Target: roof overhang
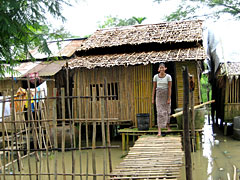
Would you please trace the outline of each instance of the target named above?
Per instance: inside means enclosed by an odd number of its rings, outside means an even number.
[[[204,49],[201,45],[200,47],[189,48],[183,49],[179,49],[160,51],[155,51],[135,53],[114,54],[96,55],[82,56],[74,58],[69,60],[68,64],[71,69],[76,68],[85,68],[92,69],[98,67],[110,67],[124,65],[124,66],[142,64],[147,65],[145,64],[153,63],[173,61],[185,61],[189,60],[202,61],[206,58],[206,54]]]

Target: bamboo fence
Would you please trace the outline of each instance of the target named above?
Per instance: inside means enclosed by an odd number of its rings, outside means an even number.
[[[11,92],[5,92],[1,101],[3,107],[1,123],[0,152],[0,179],[49,179],[97,179],[97,177],[104,179],[108,178],[112,170],[111,149],[119,146],[112,146],[110,139],[110,124],[118,121],[117,117],[109,117],[107,111],[106,107],[112,107],[107,104],[108,95],[105,92],[106,85],[99,87],[99,94],[96,94],[96,87],[92,87],[92,95],[80,96],[80,87],[72,90],[78,92],[76,96],[70,96],[69,89],[53,89],[53,96],[46,95],[45,97],[40,97],[41,93],[47,94],[36,90],[36,80],[34,81],[35,86],[33,94],[30,88],[30,80],[28,79],[27,97],[16,97],[13,90]],[[103,170],[99,173],[98,166],[99,163],[96,159],[96,150],[103,149],[102,154],[102,164]],[[7,102],[11,102],[11,114],[8,118],[4,116],[5,106]],[[61,118],[58,117],[57,106],[60,101],[61,105]],[[16,105],[23,107],[26,106],[19,111],[16,110]],[[101,144],[97,143],[98,136],[101,137]],[[114,115],[115,108],[109,110]],[[78,111],[73,111],[73,107],[77,107]],[[102,128],[96,128],[98,124]],[[83,152],[86,159],[83,159]],[[87,168],[83,169],[83,164]],[[100,117],[96,116],[99,112]],[[70,150],[71,156],[68,155]],[[90,157],[92,160],[90,163]]]

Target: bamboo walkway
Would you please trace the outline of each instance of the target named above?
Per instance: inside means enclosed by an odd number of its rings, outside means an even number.
[[[180,136],[168,136],[164,137],[150,136],[142,136],[136,141],[134,146],[130,150],[128,154],[120,164],[113,170],[111,179],[159,179],[176,180],[180,175],[180,171],[183,164],[183,156],[184,154],[182,149],[181,138]]]

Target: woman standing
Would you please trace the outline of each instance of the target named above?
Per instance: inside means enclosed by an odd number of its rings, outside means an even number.
[[[170,125],[169,127],[170,122],[171,102],[171,93],[172,83],[172,79],[170,75],[165,73],[165,72],[167,68],[166,68],[164,63],[160,63],[158,70],[159,73],[154,76],[153,81],[153,85],[152,102],[154,105],[154,98],[156,93],[156,100],[157,116],[158,132],[158,136],[161,136],[161,128],[165,128],[167,127],[169,131],[170,129]]]

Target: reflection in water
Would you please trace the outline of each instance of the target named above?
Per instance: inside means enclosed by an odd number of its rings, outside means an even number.
[[[213,162],[212,153],[212,149],[214,145],[214,141],[212,125],[209,125],[208,122],[207,118],[204,119],[206,119],[205,121],[203,133],[202,140],[202,153],[203,157],[206,157],[208,161],[207,166],[207,170],[208,180],[211,180],[212,178],[211,174],[213,170]]]

